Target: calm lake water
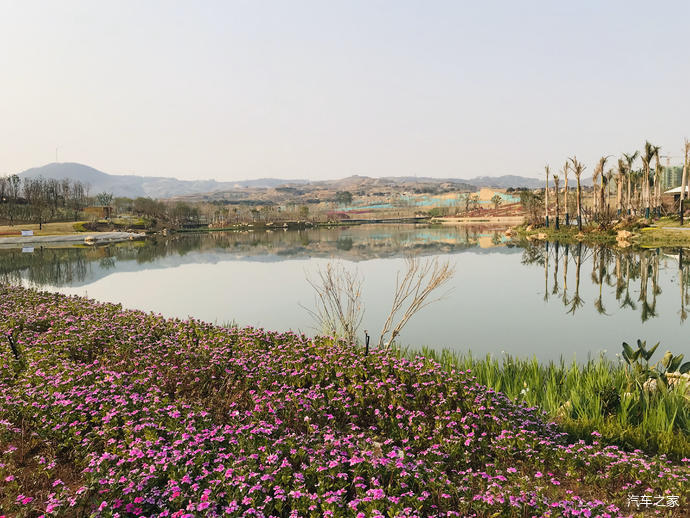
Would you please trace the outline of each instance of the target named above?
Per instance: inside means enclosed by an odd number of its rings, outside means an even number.
[[[364,279],[365,318],[361,329],[367,329],[375,341],[390,308],[397,272],[403,269],[405,253],[451,260],[457,270],[444,299],[417,313],[404,330],[398,342],[414,347],[426,346],[498,355],[504,352],[524,357],[533,355],[542,360],[563,358],[583,360],[604,350],[611,356],[620,351],[622,341],[646,340],[678,353],[689,352],[685,306],[690,304],[689,269],[678,249],[637,251],[555,244],[512,245],[500,228],[370,225],[294,231],[183,234],[100,247],[0,249],[0,280],[118,303],[124,306],[184,318],[190,316],[208,321],[314,333],[314,323],[306,308],[314,309],[314,293],[307,280],[333,260],[358,271]]]

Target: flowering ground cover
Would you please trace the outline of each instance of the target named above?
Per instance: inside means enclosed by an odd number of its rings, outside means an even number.
[[[356,516],[625,516],[643,513],[682,516],[690,510],[690,458],[679,462],[601,444],[595,432],[590,440],[573,443],[538,411],[476,383],[470,372],[446,371],[436,362],[420,357],[411,360],[375,352],[365,357],[361,349],[329,339],[255,329],[221,328],[194,320],[179,321],[78,298],[0,285],[0,505],[0,516]]]
[[[655,390],[651,390],[643,383],[654,373],[662,373],[666,370],[658,365],[651,370],[638,374],[621,359],[616,361],[602,355],[579,364],[574,361],[566,365],[562,358],[559,362],[540,362],[535,358],[528,359],[518,358],[505,354],[499,359],[491,356],[475,357],[470,354],[462,354],[446,349],[440,351],[423,347],[421,351],[395,350],[396,354],[408,357],[422,356],[436,360],[447,370],[470,370],[478,382],[501,392],[514,401],[523,401],[544,411],[574,440],[590,438],[593,432],[601,433],[600,443],[615,444],[630,450],[639,448],[648,453],[662,453],[677,461],[689,456],[690,448],[690,386],[680,381],[669,386],[654,383]]]

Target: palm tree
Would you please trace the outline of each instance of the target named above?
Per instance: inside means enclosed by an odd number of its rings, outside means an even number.
[[[641,214],[644,202],[643,197],[644,193],[643,182],[644,174],[644,170],[640,169],[632,173],[634,182],[633,186],[634,196],[634,203],[636,214]]]
[[[607,195],[606,202],[606,208],[607,214],[610,210],[611,200],[611,188],[613,183],[612,181],[614,177],[614,172],[612,168],[607,171],[606,176]]]
[[[564,199],[565,221],[566,227],[568,227],[570,223],[569,219],[568,196],[568,176],[569,164],[566,159],[562,172],[564,176]]]
[[[647,250],[641,253],[640,268],[640,294],[639,299],[642,303],[641,314],[641,320],[645,322],[650,318],[656,317],[655,304],[656,303],[650,304],[648,298],[648,288],[650,264],[650,259]],[[653,293],[657,290],[654,282],[654,278],[652,275],[652,287]]]
[[[597,281],[599,288],[599,295],[595,303],[595,307],[598,313],[606,315],[606,310],[603,304],[603,295],[602,291],[603,285],[603,280],[605,272],[605,255],[604,250],[600,250],[599,256]],[[595,262],[593,258],[593,263]]]
[[[685,307],[685,278],[683,266],[683,249],[681,248],[679,252],[678,269],[679,279],[679,283],[681,299],[680,304],[681,304],[680,315],[680,319],[683,323],[687,318],[687,311]]]
[[[585,168],[585,166],[574,157],[569,159],[572,164],[573,171],[576,177],[577,187],[576,204],[577,202],[577,218],[578,230],[582,232],[582,211],[581,188],[581,175]]]
[[[626,258],[626,271],[625,275],[626,281],[626,291],[624,299],[620,307],[623,308],[627,306],[631,308],[634,311],[636,308],[635,304],[630,295],[629,289],[631,276],[630,270],[630,266],[631,258],[629,254]]]
[[[562,300],[564,305],[568,306],[567,289],[567,275],[569,256],[568,258],[569,252],[569,244],[566,243],[563,258],[563,295]]]
[[[626,173],[626,166],[625,162],[622,158],[618,158],[618,169],[616,177],[617,199],[617,215],[620,216],[622,212],[622,197],[623,183],[623,179]]]
[[[650,204],[651,200],[650,191],[650,165],[652,160],[655,155],[655,147],[647,140],[645,144],[644,154],[641,158],[644,166],[643,189],[642,196],[643,194],[643,200],[645,207],[645,218],[649,220],[650,214]]]
[[[575,293],[571,301],[570,310],[569,308],[568,312],[574,315],[577,309],[582,306],[584,302],[579,294],[580,276],[580,272],[582,257],[582,243],[578,243],[577,248],[576,262],[575,289]]]
[[[598,212],[598,202],[599,198],[598,191],[598,178],[601,172],[599,165],[596,165],[594,169],[592,177],[593,189],[593,209],[595,221],[596,221]]]
[[[615,271],[616,285],[615,283],[616,291],[616,300],[619,301],[622,295],[624,286],[623,278],[622,273],[622,253],[615,253]]]
[[[631,195],[632,190],[631,185],[633,170],[632,165],[639,155],[639,151],[635,151],[634,153],[630,154],[623,153],[627,164],[627,174],[628,178],[627,187],[627,205],[628,215],[632,214]]]
[[[610,155],[608,156],[602,156],[599,161],[598,165],[596,166],[595,171],[593,177],[593,181],[595,185],[595,214],[597,211],[597,203],[596,199],[598,194],[599,198],[598,203],[598,211],[599,215],[604,214],[604,188],[606,180],[604,171],[606,163]],[[601,176],[601,183],[598,188],[598,192],[596,192],[597,189],[596,180],[598,176]]]
[[[553,283],[552,294],[557,295],[559,290],[558,283],[559,256],[559,241],[555,241],[554,246],[555,244],[555,260],[553,278]]]
[[[559,176],[555,174],[553,176],[555,188],[556,213],[555,225],[555,229],[559,231],[559,208],[560,210],[559,201]]]
[[[690,153],[690,142],[686,137],[685,141],[684,152],[684,162],[681,185],[681,189],[679,201],[679,211],[680,225],[683,226],[683,221],[684,211],[683,204],[685,196],[685,192],[687,187],[688,176],[688,172]]]
[[[545,198],[545,225],[548,229],[549,225],[549,212],[548,208],[549,202],[548,204],[549,183],[548,185],[550,170],[549,165],[546,165],[545,168],[546,175]]]

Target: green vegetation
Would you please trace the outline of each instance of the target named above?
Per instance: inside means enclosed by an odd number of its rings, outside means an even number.
[[[251,329],[222,328],[194,320],[181,321],[73,297],[0,285],[0,394],[0,514],[24,518],[40,516],[153,516],[398,517],[479,516],[483,517],[564,516],[619,516],[630,513],[627,494],[661,494],[675,499],[666,516],[678,516],[688,508],[690,465],[604,445],[595,429],[585,442],[572,440],[530,404],[531,393],[546,384],[555,398],[560,386],[528,363],[504,377],[503,391],[525,390],[523,401],[515,402],[476,381],[496,370],[494,362],[473,365],[477,372],[450,372],[428,357],[402,358],[380,350],[369,353],[337,339]],[[572,390],[620,375],[599,363],[582,375],[574,368],[560,379]],[[587,413],[595,403],[577,400],[570,414]],[[598,395],[599,408],[615,408],[608,391]],[[681,445],[676,441],[662,446],[671,449]]]
[[[519,239],[536,239],[561,242],[561,244],[582,242],[586,244],[618,245],[619,231],[627,231],[632,233],[623,240],[627,243],[646,248],[690,246],[690,228],[679,226],[678,216],[663,217],[651,226],[643,219],[631,219],[613,226],[607,226],[593,223],[583,226],[581,233],[575,226],[567,226],[562,225],[557,229],[553,226],[537,226],[524,224],[514,228]]]
[[[674,357],[669,353],[653,367],[648,362],[656,348],[646,351],[643,343],[638,343],[643,348],[633,360],[635,353],[626,343],[623,355],[624,361],[613,361],[603,356],[578,365],[575,361],[567,365],[563,360],[543,364],[534,359],[519,359],[506,354],[501,361],[488,355],[483,359],[446,350],[440,352],[427,348],[422,349],[421,354],[438,362],[449,372],[471,371],[479,383],[506,394],[513,401],[526,403],[542,410],[575,440],[591,440],[593,434],[601,434],[600,441],[629,450],[640,449],[647,452],[664,454],[677,460],[687,457],[690,450],[690,385],[681,378],[669,387],[667,373],[680,368],[685,372],[690,368],[690,363],[681,364],[682,356]],[[399,356],[413,357],[419,353],[412,351],[398,351]],[[661,379],[666,382],[653,383],[649,381]],[[646,363],[638,361],[644,358]]]
[[[636,236],[634,242],[641,247],[650,248],[677,246],[690,246],[690,229],[670,228],[648,227],[640,230]]]
[[[517,233],[518,238],[523,239],[538,238],[542,240],[555,241],[572,244],[580,242],[587,244],[601,244],[616,245],[617,231],[612,229],[603,229],[594,225],[584,226],[581,232],[574,226],[567,227],[562,225],[557,230],[555,226],[545,227],[534,227],[530,225],[522,225],[514,228]]]

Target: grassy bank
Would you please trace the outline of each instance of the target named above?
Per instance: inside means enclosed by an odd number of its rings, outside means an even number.
[[[615,230],[602,230],[594,226],[586,226],[581,233],[576,226],[560,226],[557,231],[553,225],[548,227],[527,225],[521,225],[513,229],[518,239],[521,239],[558,241],[564,244],[568,243],[572,244],[580,242],[592,245],[615,245],[617,233]]]
[[[82,228],[86,221],[80,221],[76,222],[72,221],[70,222],[52,222],[42,224],[41,231],[38,224],[26,224],[22,223],[11,226],[7,225],[0,225],[0,237],[5,236],[20,235],[22,230],[32,230],[35,236],[62,235],[73,234],[87,230]]]
[[[0,362],[0,513],[9,516],[270,516],[283,517],[360,516],[621,516],[638,512],[628,506],[628,495],[677,496],[678,507],[663,508],[665,515],[681,516],[689,504],[690,464],[606,446],[595,433],[585,441],[574,441],[528,402],[518,402],[481,384],[468,372],[450,372],[428,357],[408,359],[378,352],[365,356],[361,349],[329,339],[254,329],[222,328],[192,320],[181,321],[78,298],[0,285]]]
[[[650,453],[664,454],[678,461],[690,455],[690,386],[677,383],[668,391],[643,391],[637,386],[633,370],[624,361],[613,361],[604,357],[589,360],[584,364],[557,362],[541,363],[534,359],[520,359],[505,355],[501,361],[490,356],[479,358],[470,355],[459,355],[447,350],[440,352],[424,348],[419,354],[438,361],[446,371],[462,372],[470,370],[479,383],[506,394],[511,400],[540,408],[566,432],[572,440],[590,440],[595,433],[601,434],[599,441],[629,450],[640,449]],[[399,355],[416,356],[416,352],[398,352]]]
[[[602,228],[598,225],[585,225],[581,233],[576,226],[567,226],[561,225],[557,231],[552,223],[548,228],[541,226],[523,225],[513,228],[519,239],[532,239],[555,241],[563,243],[574,243],[581,242],[592,245],[598,244],[613,245],[619,244],[618,233],[621,229],[632,233],[622,241],[644,248],[690,246],[690,221],[681,227],[677,217],[671,216],[648,222],[643,219],[625,225],[621,225],[611,228]]]
[[[635,235],[635,244],[641,247],[648,248],[671,247],[686,247],[690,246],[690,226],[685,226],[682,228],[675,226],[666,227],[662,222],[658,226],[643,228]]]

